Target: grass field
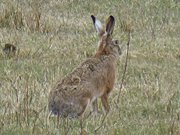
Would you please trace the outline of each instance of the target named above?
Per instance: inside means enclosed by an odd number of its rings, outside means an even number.
[[[70,72],[88,57],[93,56],[97,49],[98,37],[90,17],[92,13],[104,22],[109,15],[114,15],[116,22],[114,33],[114,38],[119,39],[122,45],[123,53],[119,59],[117,67],[117,80],[113,91],[110,96],[110,102],[111,110],[100,129],[95,134],[95,129],[100,126],[104,116],[104,114],[92,115],[83,122],[83,134],[96,135],[180,135],[180,0],[58,0],[12,0],[0,0],[0,99],[0,134],[3,135],[37,135],[42,134],[77,135],[81,133],[80,125],[78,120],[61,120],[58,126],[56,117],[52,117],[48,118],[48,113],[47,104],[49,91],[58,80]],[[128,67],[118,103],[116,102],[119,92],[126,56],[127,30],[132,30],[128,62]],[[2,51],[5,43],[11,43],[17,46],[18,52],[15,56],[9,58],[4,55]],[[99,102],[99,108],[103,112],[100,101]]]

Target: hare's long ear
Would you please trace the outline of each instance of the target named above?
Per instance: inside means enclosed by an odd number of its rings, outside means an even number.
[[[93,23],[95,27],[95,28],[99,35],[102,35],[100,34],[104,33],[102,23],[97,19],[95,19],[97,18],[93,16],[95,15],[91,15],[92,21],[93,19]]]
[[[112,35],[115,23],[115,20],[113,16],[109,16],[109,18],[107,20],[106,27],[106,31],[108,35]]]

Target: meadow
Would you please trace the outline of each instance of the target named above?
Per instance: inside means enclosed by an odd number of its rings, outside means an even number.
[[[0,0],[0,135],[57,135],[79,135],[82,131],[82,134],[97,135],[180,135],[180,0],[38,0]],[[49,114],[47,106],[48,100],[48,94],[55,83],[64,76],[69,73],[82,62],[95,54],[99,39],[93,25],[91,18],[92,14],[104,22],[111,15],[115,16],[116,22],[113,37],[120,40],[123,52],[118,61],[117,68],[116,82],[113,91],[110,96],[110,102],[111,110],[107,116],[103,123],[102,122],[104,117],[103,110],[100,100],[98,101],[100,110],[103,114],[91,115],[83,121],[83,129],[80,128],[79,120],[65,119],[60,119],[59,124],[55,116],[48,117]],[[6,43],[13,43],[18,49],[16,55],[11,57],[7,57],[2,50]],[[129,29],[131,32],[131,37],[127,69],[121,91],[120,88],[126,58],[128,35]],[[100,127],[96,133],[94,130]]]

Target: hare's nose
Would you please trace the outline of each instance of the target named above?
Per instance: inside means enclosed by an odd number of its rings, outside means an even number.
[[[52,112],[52,114],[57,115],[59,114],[59,110],[57,106],[54,102],[50,102],[48,107],[50,112]]]
[[[59,109],[55,107],[53,109],[52,107],[50,111],[52,112],[52,114],[57,115],[59,115]]]

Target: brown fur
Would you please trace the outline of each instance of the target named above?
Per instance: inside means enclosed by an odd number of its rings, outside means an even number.
[[[114,24],[114,17],[110,16],[106,25],[106,30],[98,29],[98,32],[104,34],[99,34],[100,37],[99,48],[97,52],[94,57],[88,59],[73,71],[57,83],[51,91],[49,95],[49,102],[48,106],[50,111],[55,114],[65,117],[75,117],[82,116],[86,109],[89,104],[95,102],[93,101],[100,97],[102,102],[103,106],[107,113],[109,112],[110,108],[108,101],[108,97],[113,88],[115,80],[115,68],[118,57],[121,53],[120,48],[114,40],[112,40],[112,35]],[[96,18],[92,15],[93,22],[96,27]]]

